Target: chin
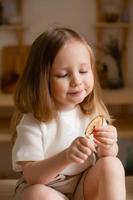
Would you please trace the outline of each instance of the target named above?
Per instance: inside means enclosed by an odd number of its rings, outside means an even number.
[[[76,101],[75,100],[75,104],[79,104],[83,102],[86,97],[82,98],[81,98]]]

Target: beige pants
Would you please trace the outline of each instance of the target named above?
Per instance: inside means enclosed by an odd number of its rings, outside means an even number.
[[[83,174],[72,176],[58,175],[54,180],[46,185],[56,190],[64,200],[84,200],[84,182],[86,175],[88,171],[89,170],[87,170],[82,173]],[[14,195],[13,198],[13,200],[20,200],[21,193],[27,188],[31,186],[25,181],[24,177],[21,177],[19,181],[17,182]]]

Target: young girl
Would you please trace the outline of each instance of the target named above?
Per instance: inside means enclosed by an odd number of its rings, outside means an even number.
[[[99,86],[95,69],[93,52],[85,40],[76,32],[68,28],[59,28],[61,27],[48,30],[39,36],[32,45],[29,57],[26,66],[18,84],[17,90],[15,96],[15,102],[17,110],[16,127],[17,134],[14,144],[12,153],[13,167],[15,171],[21,172],[22,176],[17,184],[14,197],[15,200],[62,200],[66,199],[79,200],[125,200],[125,182],[123,166],[117,157],[118,150],[117,141],[117,131],[115,127],[104,122],[104,126],[99,127],[94,129],[93,134],[93,141],[85,136],[85,131],[87,126],[93,118],[99,115],[103,115],[106,120],[110,120],[108,112],[99,95]]]

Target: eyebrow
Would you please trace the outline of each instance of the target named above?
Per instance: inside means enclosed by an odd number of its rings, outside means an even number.
[[[60,67],[60,65],[58,68],[58,65],[55,69],[54,67],[54,71],[58,71],[56,72],[61,71],[67,71],[69,67],[69,65],[67,66],[68,65],[64,66],[66,65]],[[79,67],[91,66],[91,63],[87,62],[84,62],[80,64]]]
[[[90,62],[84,62],[86,63],[82,63],[81,66],[85,66],[88,65],[86,66],[91,65]]]
[[[86,62],[82,63],[81,62],[80,66],[85,66],[92,65],[88,62],[84,63]],[[69,65],[67,66],[61,67],[61,69],[65,70],[66,69],[70,66]],[[54,68],[57,69],[59,68]]]

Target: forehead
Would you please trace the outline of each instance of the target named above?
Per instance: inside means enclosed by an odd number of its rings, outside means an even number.
[[[88,53],[89,55],[89,53],[88,49],[87,44],[83,43],[85,42],[75,40],[73,39],[69,40],[68,40],[59,51],[57,54],[58,55],[60,55],[66,52],[69,53],[70,51],[74,53],[75,51],[75,53],[79,51],[86,51],[86,53]]]
[[[80,62],[90,62],[90,54],[87,44],[84,43],[79,41],[73,40],[69,40],[71,41],[67,41],[59,51],[56,56],[54,60],[53,65],[60,64],[58,63],[62,64],[66,63],[67,64],[77,62],[77,63]]]

